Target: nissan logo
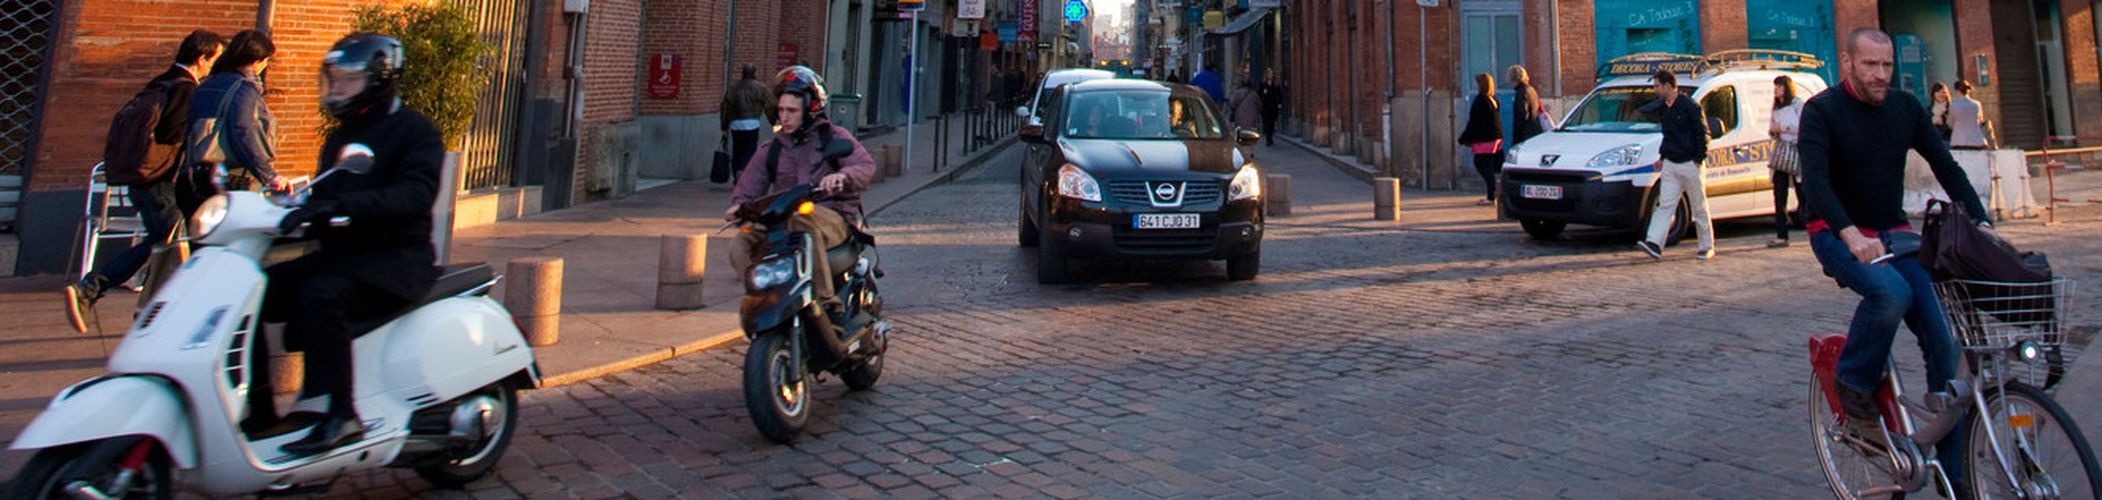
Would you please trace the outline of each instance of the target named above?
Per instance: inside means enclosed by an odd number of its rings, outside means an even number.
[[[1151,202],[1155,207],[1173,207],[1181,205],[1183,197],[1184,183],[1160,182],[1158,183],[1149,183],[1148,187],[1152,197]]]
[[[1168,201],[1173,199],[1176,191],[1175,187],[1172,185],[1163,183],[1158,185],[1154,190],[1155,196],[1162,201]]]

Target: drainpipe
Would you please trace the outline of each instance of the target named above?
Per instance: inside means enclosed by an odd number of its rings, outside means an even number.
[[[1563,71],[1561,47],[1559,33],[1559,0],[1545,0],[1548,6],[1548,26],[1552,65],[1554,94],[1558,100],[1566,97],[1563,88]]]
[[[256,29],[267,32],[271,30],[274,13],[274,0],[259,0],[256,21]]]

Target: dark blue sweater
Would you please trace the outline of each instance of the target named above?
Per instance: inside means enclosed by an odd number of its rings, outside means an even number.
[[[1804,107],[1798,144],[1802,173],[1802,201],[1833,230],[1854,226],[1878,232],[1909,223],[1903,208],[1907,151],[1917,151],[1930,165],[1934,174],[1950,198],[1980,221],[1989,217],[1967,177],[1933,126],[1924,107],[1909,93],[1891,91],[1879,107],[1858,100],[1844,85],[1831,87],[1811,98]]]

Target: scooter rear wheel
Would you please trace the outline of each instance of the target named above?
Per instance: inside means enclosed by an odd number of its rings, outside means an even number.
[[[489,474],[501,459],[516,431],[518,407],[516,391],[507,384],[500,382],[484,389],[482,394],[497,399],[495,410],[502,413],[494,419],[496,427],[460,456],[440,463],[415,468],[419,476],[439,487],[448,488],[459,488],[482,478]]]
[[[69,499],[75,497],[67,489],[79,481],[113,498],[140,499],[172,499],[172,489],[169,460],[154,441],[134,436],[108,439],[77,445],[42,450],[36,453],[13,480],[6,499]],[[126,484],[114,484],[128,455],[140,446],[147,446],[145,458]]]
[[[802,431],[807,420],[809,408],[808,377],[802,377],[800,382],[790,382],[792,370],[799,366],[789,347],[789,335],[800,335],[800,331],[792,331],[762,334],[754,338],[748,350],[744,367],[743,382],[746,406],[757,429],[770,440],[784,444],[792,442]]]

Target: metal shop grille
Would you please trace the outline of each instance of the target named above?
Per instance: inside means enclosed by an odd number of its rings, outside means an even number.
[[[36,105],[42,90],[41,86],[44,74],[48,67],[47,55],[57,6],[55,0],[0,0],[0,175],[21,174],[29,161],[30,143],[40,117]]]
[[[462,153],[463,189],[474,190],[515,185],[517,138],[525,87],[524,61],[527,24],[527,2],[516,0],[452,0],[456,4],[466,8],[476,21],[485,38],[496,48],[486,63],[492,74],[483,91],[475,117],[465,138]]]

